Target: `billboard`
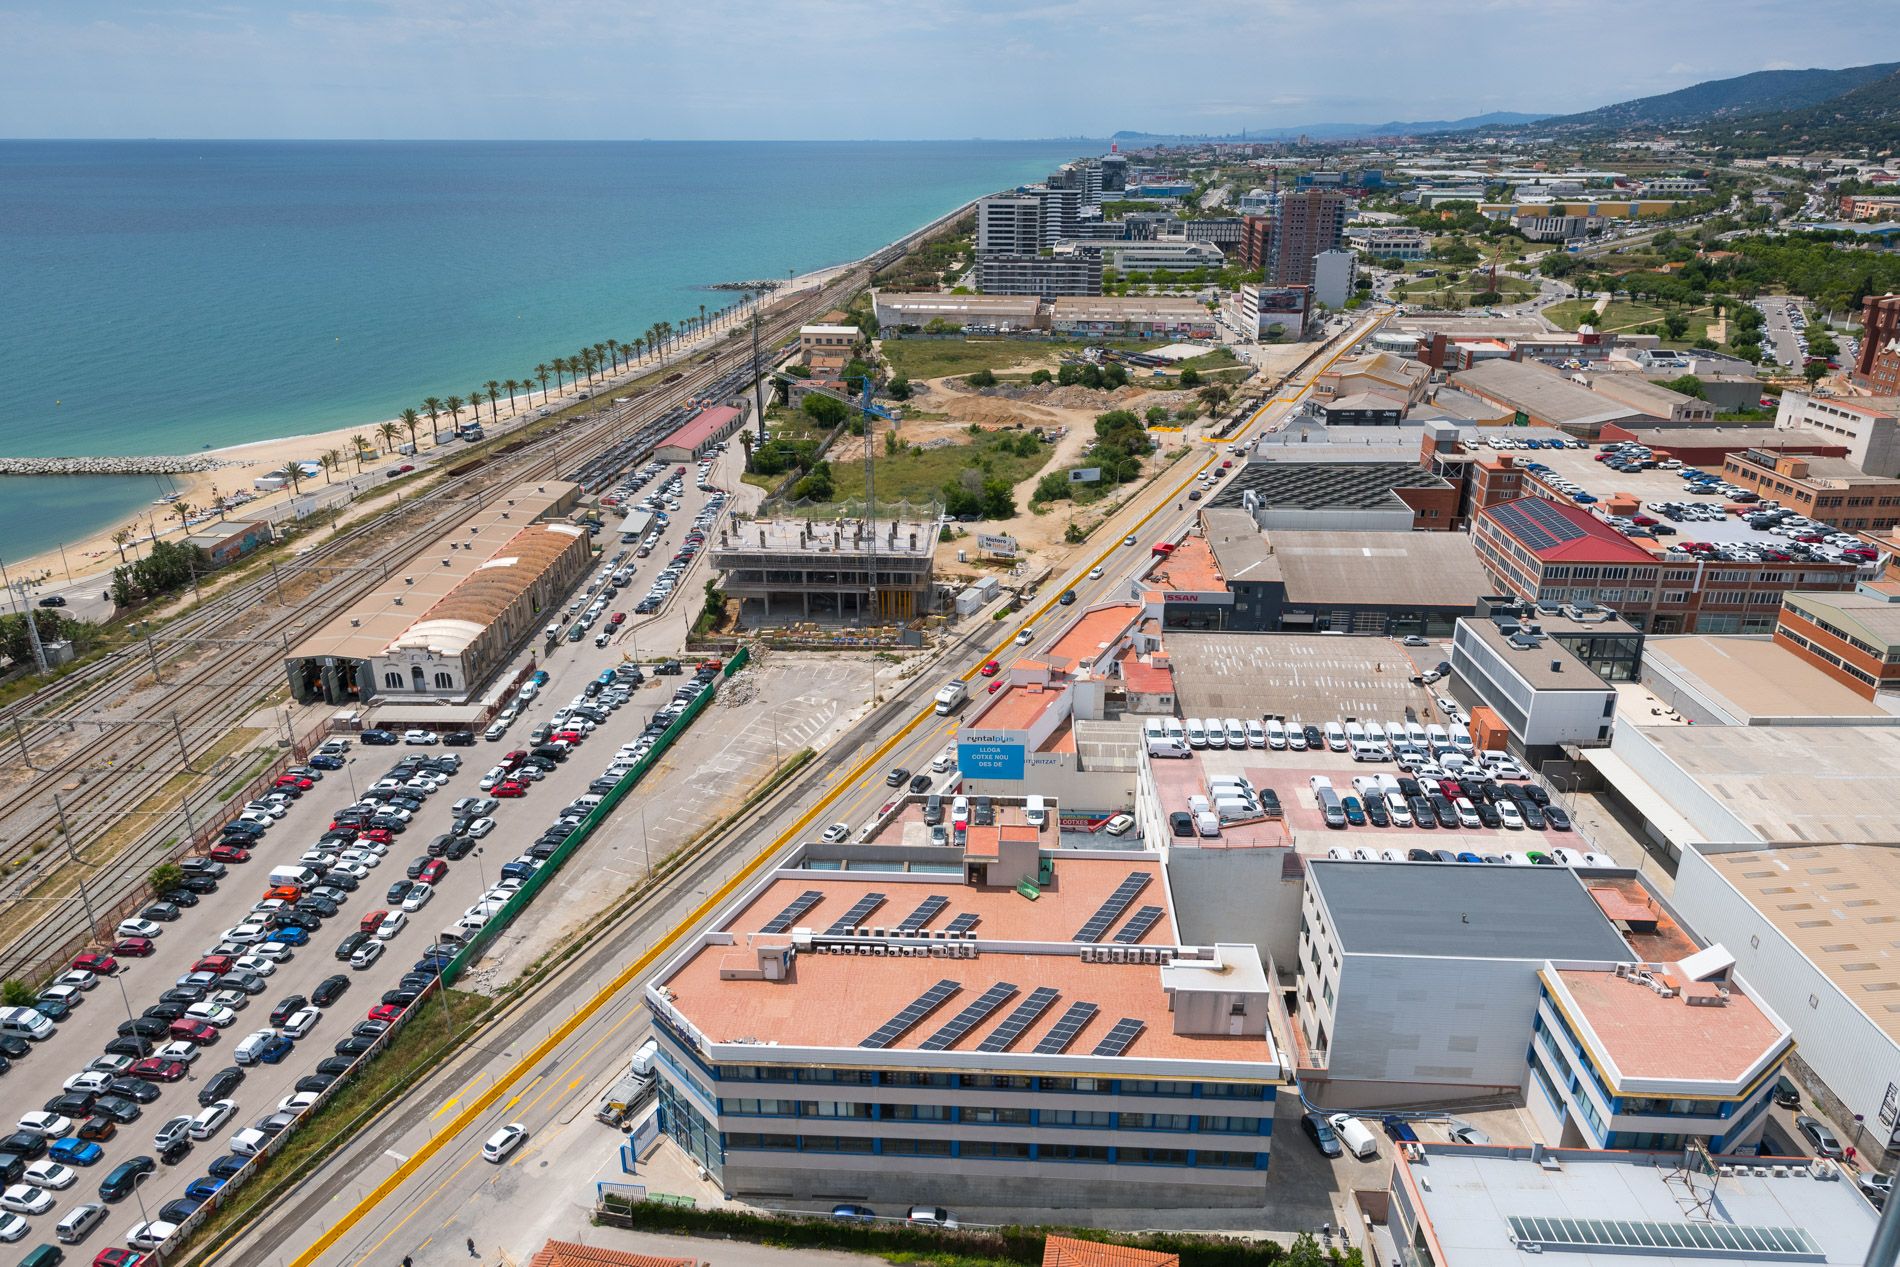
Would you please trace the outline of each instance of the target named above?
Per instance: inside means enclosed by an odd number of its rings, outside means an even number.
[[[958,742],[957,768],[965,779],[992,779],[1023,780],[1025,771],[1025,745],[1021,742],[980,738],[976,739],[964,738]]]
[[[980,533],[977,537],[978,548],[984,552],[1003,557],[1015,557],[1018,552],[1018,543],[1012,536]]]
[[[1098,482],[1101,478],[1101,469],[1097,467],[1089,467],[1087,468],[1072,468],[1068,474],[1070,483],[1091,483]]]

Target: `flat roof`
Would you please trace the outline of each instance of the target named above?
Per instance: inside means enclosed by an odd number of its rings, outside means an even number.
[[[1493,959],[1620,961],[1630,958],[1630,949],[1573,871],[1557,867],[1455,866],[1421,863],[1352,862],[1313,858],[1308,863],[1309,882],[1320,891],[1344,954]]]
[[[1789,1029],[1731,979],[1720,993],[1706,982],[1680,981],[1681,993],[1665,996],[1642,981],[1617,975],[1612,969],[1553,968],[1544,972],[1547,985],[1553,980],[1563,988],[1554,994],[1573,1023],[1580,1020],[1597,1042],[1591,1045],[1613,1064],[1607,1072],[1615,1085],[1624,1086],[1629,1079],[1742,1082],[1760,1069],[1765,1060],[1788,1045]],[[1675,965],[1652,967],[1652,973],[1667,972]]]
[[[1060,670],[1072,672],[1086,662],[1091,663],[1103,657],[1140,618],[1143,609],[1140,603],[1128,602],[1092,607],[1073,620],[1046,649],[1032,655]]]
[[[1767,456],[1777,460],[1784,458],[1802,464],[1806,474],[1777,476],[1793,483],[1813,483],[1821,486],[1890,485],[1896,483],[1896,477],[1869,474],[1845,457],[1820,455],[1775,453]],[[1777,474],[1774,461],[1763,463],[1748,461],[1744,451],[1735,455],[1745,465],[1768,474]]]
[[[1403,488],[1449,489],[1448,481],[1418,465],[1415,449],[1408,460],[1384,460],[1347,450],[1320,461],[1260,456],[1246,463],[1216,496],[1213,508],[1240,508],[1243,492],[1254,491],[1263,509],[1350,510],[1394,509],[1404,506],[1394,491]],[[1380,444],[1391,443],[1386,437],[1368,437]]]
[[[1695,1180],[1694,1192],[1712,1192],[1713,1201],[1702,1218],[1686,1202],[1692,1189],[1678,1174],[1681,1154],[1485,1146],[1427,1143],[1396,1155],[1392,1182],[1424,1216],[1436,1261],[1447,1267],[1518,1267],[1554,1256],[1569,1267],[1755,1267],[1767,1261],[1800,1261],[1859,1267],[1871,1242],[1878,1216],[1852,1181],[1833,1174],[1816,1178],[1802,1158],[1783,1176],[1736,1174]],[[1596,1249],[1537,1239],[1554,1231],[1574,1233],[1617,1221],[1703,1227],[1718,1232],[1727,1227],[1799,1228],[1806,1232],[1821,1257],[1800,1259],[1756,1251],[1645,1249],[1611,1240]],[[1527,1240],[1548,1245],[1549,1252],[1535,1254],[1513,1234],[1512,1218],[1565,1221],[1526,1226]]]
[[[1876,647],[1887,648],[1900,643],[1900,604],[1864,592],[1816,592],[1796,591],[1784,595],[1784,603],[1798,611],[1813,612]]]
[[[1601,693],[1613,689],[1564,645],[1546,634],[1540,637],[1535,647],[1523,647],[1513,643],[1503,629],[1490,619],[1472,618],[1461,622],[1475,638],[1490,648],[1521,678],[1536,691],[1587,691]]]
[[[722,528],[714,553],[761,551],[804,555],[869,553],[874,546],[878,554],[923,557],[933,555],[938,541],[938,525],[933,521],[895,521],[883,518],[876,520],[877,536],[874,543],[866,537],[867,522],[859,519],[823,520],[796,518],[729,519]]]
[[[1287,600],[1296,603],[1342,602],[1474,609],[1477,596],[1490,589],[1467,534],[1447,532],[1327,532],[1275,531],[1268,540],[1285,580]]]
[[[1696,402],[1695,398],[1648,380],[1639,374],[1606,370],[1590,375],[1590,387],[1593,392],[1667,419],[1675,409]]]
[[[1281,579],[1278,567],[1264,533],[1246,510],[1222,508],[1204,510],[1201,515],[1202,533],[1200,538],[1189,537],[1182,545],[1198,540],[1204,542],[1223,578],[1223,590],[1234,581],[1267,581]]]
[[[1045,686],[1033,684],[1008,684],[971,718],[970,725],[983,730],[1025,730],[1053,704],[1065,698],[1066,685]]]
[[[1505,403],[1545,421],[1558,425],[1585,426],[1605,422],[1619,422],[1629,418],[1653,418],[1657,415],[1596,392],[1538,363],[1496,358],[1478,362],[1468,369],[1455,372],[1450,381],[1459,389]]]
[[[1200,593],[1222,593],[1228,590],[1221,565],[1205,536],[1190,534],[1181,541],[1168,556],[1154,560],[1143,584],[1171,592]],[[1243,512],[1216,512],[1226,514],[1242,514],[1254,539],[1262,539],[1261,532]]]
[[[1891,844],[1830,843],[1733,851],[1698,849],[1705,861],[1887,1036],[1900,1041],[1900,966],[1891,952],[1892,936],[1883,923],[1900,911],[1900,850]]]
[[[1704,448],[1777,450],[1797,452],[1817,448],[1846,449],[1838,441],[1808,430],[1776,428],[1770,419],[1756,425],[1739,424],[1714,427],[1635,427],[1625,428],[1640,443],[1653,449],[1672,450],[1684,448]]]
[[[1892,791],[1900,782],[1900,727],[1815,725],[1811,726],[1684,726],[1640,727],[1642,738],[1696,782],[1759,840],[1770,843],[1900,841],[1900,805]]]
[[[684,424],[660,442],[657,448],[676,447],[694,450],[740,418],[739,410],[728,406],[715,406],[706,409]],[[827,331],[833,327],[817,327]],[[855,332],[856,327],[845,327]]]
[[[991,295],[958,295],[930,292],[890,292],[878,290],[873,292],[874,304],[920,313],[986,315],[1017,313],[1035,316],[1044,302],[1037,296]]]
[[[1213,318],[1204,305],[1190,299],[1180,298],[1137,296],[1059,296],[1052,301],[1053,320],[1078,320],[1097,315],[1112,319],[1126,319],[1130,316],[1146,314],[1173,317],[1198,317],[1211,323]]]
[[[1895,714],[1854,691],[1790,649],[1770,639],[1735,635],[1683,635],[1646,638],[1644,646],[1645,663],[1653,661],[1669,675],[1706,696],[1743,726],[1775,718],[1892,718]]]

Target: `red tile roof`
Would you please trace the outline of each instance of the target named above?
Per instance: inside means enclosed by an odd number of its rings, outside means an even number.
[[[584,1245],[578,1243],[550,1240],[530,1260],[528,1267],[697,1267],[697,1259],[650,1255]]]
[[[1653,563],[1653,557],[1606,523],[1577,507],[1536,497],[1527,497],[1486,508],[1480,513],[1543,562],[1622,563]]]
[[[1051,1235],[1045,1241],[1043,1267],[1179,1267],[1179,1255]]]
[[[676,446],[694,451],[723,428],[731,424],[738,416],[738,410],[725,405],[706,409],[661,441],[659,447]]]

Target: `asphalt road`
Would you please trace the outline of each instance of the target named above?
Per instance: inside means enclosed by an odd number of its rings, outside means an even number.
[[[231,1051],[247,1034],[266,1027],[274,1003],[292,993],[304,995],[330,974],[346,974],[353,985],[282,1064],[253,1066],[233,1097],[239,1110],[225,1128],[176,1165],[161,1166],[134,1201],[120,1203],[87,1241],[68,1249],[74,1259],[117,1243],[140,1218],[139,1201],[153,1215],[226,1150],[227,1137],[270,1113],[423,953],[435,932],[451,924],[497,879],[501,865],[515,856],[610,762],[614,748],[635,738],[652,713],[669,698],[679,678],[654,678],[524,799],[500,801],[494,832],[463,860],[451,863],[432,900],[412,916],[377,965],[355,972],[331,953],[368,911],[385,909],[385,891],[435,836],[449,830],[454,800],[480,794],[479,779],[499,755],[524,744],[529,730],[632,649],[632,635],[605,648],[562,642],[544,664],[551,681],[503,739],[466,748],[355,746],[342,770],[332,771],[271,828],[248,864],[232,864],[219,890],[166,926],[152,958],[126,960],[118,978],[102,980],[52,1038],[37,1045],[4,1076],[11,1115],[37,1110],[114,1037],[116,1025],[154,1003],[225,930],[241,922],[264,891],[269,867],[293,862],[328,827],[329,817],[409,752],[460,754],[464,768],[429,799],[343,908],[268,978],[269,990],[257,996],[196,1060],[189,1080],[162,1086],[162,1095],[103,1147],[105,1156],[57,1196],[53,1210],[31,1217],[26,1244],[52,1240],[54,1225],[77,1204],[98,1201],[97,1183],[115,1164],[137,1154],[155,1155],[151,1134],[173,1115],[197,1113],[196,1090],[207,1076],[232,1063]],[[641,561],[625,601],[628,610],[676,547],[708,495],[696,491],[690,467],[680,507],[650,559]],[[682,613],[695,607],[690,571],[666,608],[642,620],[643,630],[678,647]],[[615,535],[602,531],[608,557],[621,548]]]
[[[465,1240],[524,1259],[552,1232],[572,1233],[602,1171],[613,1174],[619,1136],[591,1119],[598,1097],[647,1032],[643,985],[666,956],[642,964],[646,951],[669,949],[719,908],[732,878],[837,820],[860,824],[892,795],[883,775],[894,764],[925,771],[960,719],[931,714],[929,699],[947,676],[974,672],[988,658],[1007,664],[1042,645],[1017,646],[1013,634],[1026,624],[1052,636],[1061,622],[1060,593],[1073,586],[1079,607],[1120,593],[1155,541],[1174,534],[1191,516],[1185,493],[1203,465],[1217,466],[1226,448],[1210,444],[1173,468],[1101,529],[1070,569],[1042,586],[1040,602],[1006,622],[982,622],[931,672],[918,674],[893,699],[842,738],[781,800],[719,841],[520,1010],[498,1020],[480,1044],[439,1074],[317,1173],[298,1195],[228,1248],[218,1262],[254,1262],[277,1257],[328,1264],[393,1262],[408,1254],[421,1263],[466,1259]],[[427,1154],[326,1251],[312,1256],[299,1253],[420,1151]],[[480,1142],[510,1121],[527,1126],[530,1141],[501,1166],[480,1160]],[[1252,418],[1244,435],[1282,423],[1306,387],[1288,388]],[[556,1025],[597,996],[600,1006],[554,1042]],[[508,1092],[477,1114],[463,1108],[500,1081]],[[634,830],[622,814],[608,823],[603,839]],[[632,964],[634,977],[615,991],[612,983]],[[1322,358],[1301,381],[1307,385],[1328,359]],[[1377,325],[1376,319],[1355,328],[1359,339]],[[1099,564],[1104,577],[1089,582],[1086,573]],[[1348,349],[1357,338],[1341,338],[1333,351]],[[553,1043],[544,1053],[533,1050],[545,1037]]]

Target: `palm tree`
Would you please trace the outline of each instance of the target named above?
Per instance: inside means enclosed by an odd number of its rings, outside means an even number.
[[[386,453],[393,451],[395,438],[400,434],[400,428],[398,424],[392,421],[380,424],[377,429],[377,434],[382,441]]]
[[[545,405],[547,398],[547,385],[551,371],[547,363],[538,363],[533,372],[540,384],[543,392],[543,401]]]
[[[471,391],[468,403],[473,411],[473,425],[480,426],[480,406],[484,392],[483,388],[479,387]]]
[[[408,432],[410,441],[410,447],[413,449],[417,448],[416,434],[420,419],[416,410],[412,408],[405,408],[400,416],[400,422]],[[436,437],[432,429],[432,438]],[[439,439],[435,439],[438,444]]]
[[[369,440],[361,433],[355,433],[351,438],[355,458],[359,473],[361,473],[364,450],[369,447]]]
[[[571,370],[575,377],[576,386],[579,382],[579,376],[583,373],[587,373],[591,383],[591,349],[582,348],[569,358]]]
[[[444,402],[444,406],[452,421],[452,428],[459,433],[459,413],[465,403],[461,397],[452,395]]]
[[[495,380],[488,380],[484,386],[484,393],[489,401],[491,409],[491,423],[496,421],[497,417],[496,410],[496,403],[499,397],[501,385]]]
[[[580,359],[590,384],[594,381],[600,361],[599,355],[591,347],[582,349],[580,353]]]
[[[699,325],[703,332],[706,322],[706,304],[699,304]]]
[[[607,363],[607,345],[603,342],[594,343],[591,349],[595,356],[595,362],[604,369]]]
[[[515,391],[523,385],[513,378],[508,378],[502,385],[510,400],[511,415],[515,408]]]
[[[188,530],[188,518],[194,508],[182,499],[178,499],[171,502],[170,513],[178,517],[182,530]]]
[[[442,402],[433,396],[422,402],[422,410],[427,413],[430,420],[432,435],[432,442],[439,445],[440,441],[437,426],[437,422],[443,408]]]
[[[620,353],[622,346],[618,339],[610,338],[605,341],[605,346],[612,361],[615,372],[620,370]]]
[[[111,539],[120,554],[122,564],[126,562],[125,547],[135,539],[135,534],[131,528],[123,527],[113,533]]]
[[[563,390],[563,376],[569,368],[566,358],[557,356],[551,361],[555,383],[555,390]]]

